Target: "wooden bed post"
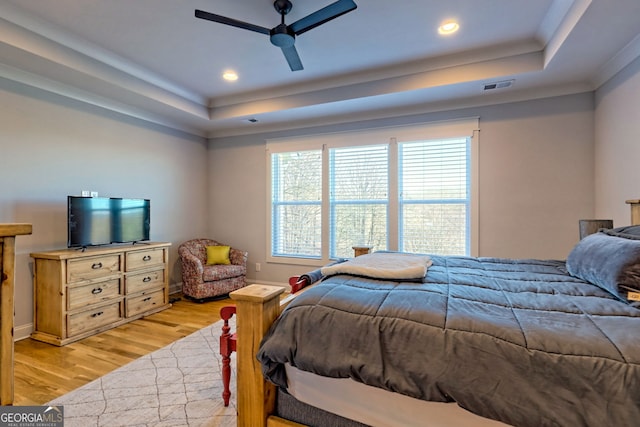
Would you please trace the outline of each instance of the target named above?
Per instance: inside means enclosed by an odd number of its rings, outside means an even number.
[[[253,284],[232,292],[229,296],[236,302],[237,360],[237,398],[238,410],[237,427],[265,427],[268,415],[274,412],[275,402],[275,386],[264,379],[262,373],[260,365],[255,357],[260,343],[270,326],[280,313],[280,295],[285,291],[283,287]]]
[[[15,260],[15,239],[17,235],[27,235],[32,233],[32,224],[16,223],[18,224],[0,224],[0,405],[12,405],[14,398],[14,318]]]
[[[631,225],[640,225],[640,200],[635,199],[637,200],[627,200],[626,203],[631,205]]]

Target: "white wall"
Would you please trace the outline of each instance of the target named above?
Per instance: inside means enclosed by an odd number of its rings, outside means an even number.
[[[249,252],[249,277],[258,282],[284,283],[289,276],[307,271],[308,267],[266,263],[266,168],[265,139],[270,138],[303,135],[476,116],[480,116],[480,255],[519,258],[565,258],[578,239],[578,219],[593,216],[593,148],[593,93],[524,102],[336,126],[320,127],[304,130],[214,139],[210,141],[209,167],[210,171],[210,230],[214,238],[240,246]],[[253,271],[256,262],[262,265],[261,273]]]
[[[640,58],[638,58],[619,73],[596,92],[595,121],[595,212],[597,217],[614,219],[614,226],[622,226],[630,224],[630,213],[629,206],[623,202],[632,199],[640,199]]]
[[[66,247],[66,195],[79,195],[82,189],[98,191],[101,196],[150,198],[151,202],[151,240],[173,242],[170,252],[171,282],[181,281],[177,260],[177,245],[186,239],[206,234],[207,220],[207,147],[204,139],[189,136],[110,113],[0,79],[0,223],[23,222],[33,224],[33,235],[16,238],[16,278],[15,315],[16,337],[29,332],[32,324],[32,275],[33,263],[29,253]]]

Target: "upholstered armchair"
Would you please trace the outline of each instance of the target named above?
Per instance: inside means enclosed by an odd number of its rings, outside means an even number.
[[[224,262],[219,263],[211,258],[213,251],[220,253],[219,249],[224,249],[225,245],[211,239],[195,239],[184,242],[179,246],[178,251],[182,267],[182,277],[183,281],[182,288],[183,295],[202,302],[206,299],[223,295],[245,286],[246,266],[248,253],[234,248],[229,248],[228,257]],[[218,247],[209,249],[209,264],[208,261],[208,247]]]

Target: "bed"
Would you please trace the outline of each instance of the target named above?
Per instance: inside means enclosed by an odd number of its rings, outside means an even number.
[[[231,294],[237,305],[238,361],[238,426],[293,426],[297,425],[348,426],[377,425],[466,426],[577,426],[634,425],[640,417],[640,312],[635,291],[640,285],[640,227],[629,227],[595,233],[579,242],[566,261],[427,256],[378,252],[308,273],[308,282],[318,282],[281,302],[282,288],[254,284]],[[411,257],[417,270],[423,262],[426,274],[388,269],[375,271],[381,257]]]

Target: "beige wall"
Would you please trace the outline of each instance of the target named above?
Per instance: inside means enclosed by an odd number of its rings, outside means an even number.
[[[564,259],[578,240],[578,219],[591,217],[593,206],[593,97],[591,93],[525,102],[484,108],[481,112],[480,203],[480,255],[519,258]]]
[[[640,199],[640,58],[638,58],[596,92],[595,149],[595,216],[614,219],[614,226],[628,225],[630,221],[629,205],[623,202],[630,199]]]
[[[250,251],[249,278],[261,282],[284,283],[290,275],[306,272],[306,266],[266,264],[266,174],[265,139],[424,122],[471,116],[480,116],[480,255],[520,258],[564,258],[577,240],[577,219],[597,216],[615,219],[616,225],[628,223],[629,210],[623,200],[640,197],[640,174],[636,165],[640,150],[636,139],[640,132],[640,59],[635,62],[596,92],[595,101],[592,93],[415,116],[283,132],[213,139],[208,150],[203,140],[112,114],[0,79],[0,178],[3,185],[0,194],[0,222],[31,222],[35,233],[17,240],[16,336],[29,329],[32,321],[31,252],[66,246],[66,196],[85,189],[98,191],[102,196],[145,197],[152,200],[152,239],[171,242],[172,283],[180,281],[176,245],[191,237],[207,235]],[[261,273],[253,271],[256,262],[263,264]]]
[[[498,256],[516,258],[565,258],[578,239],[578,219],[593,215],[593,93],[578,95],[369,122],[285,132],[216,139],[210,141],[209,167],[210,171],[210,229],[214,237],[236,244],[249,251],[249,275],[253,280],[266,283],[284,283],[289,276],[307,271],[308,267],[266,263],[266,168],[265,139],[271,138],[432,121],[458,117],[480,116],[480,238],[480,256]],[[255,272],[255,263],[261,263],[261,272]]]
[[[151,240],[172,242],[170,265],[172,282],[181,281],[176,265],[178,244],[183,240],[206,233],[207,221],[207,178],[206,141],[118,116],[0,79],[0,222],[24,222],[33,224],[33,235],[16,238],[16,337],[30,333],[32,322],[32,261],[28,253],[66,247],[66,195],[79,195],[82,190],[97,190],[101,196],[150,198],[151,202]]]

